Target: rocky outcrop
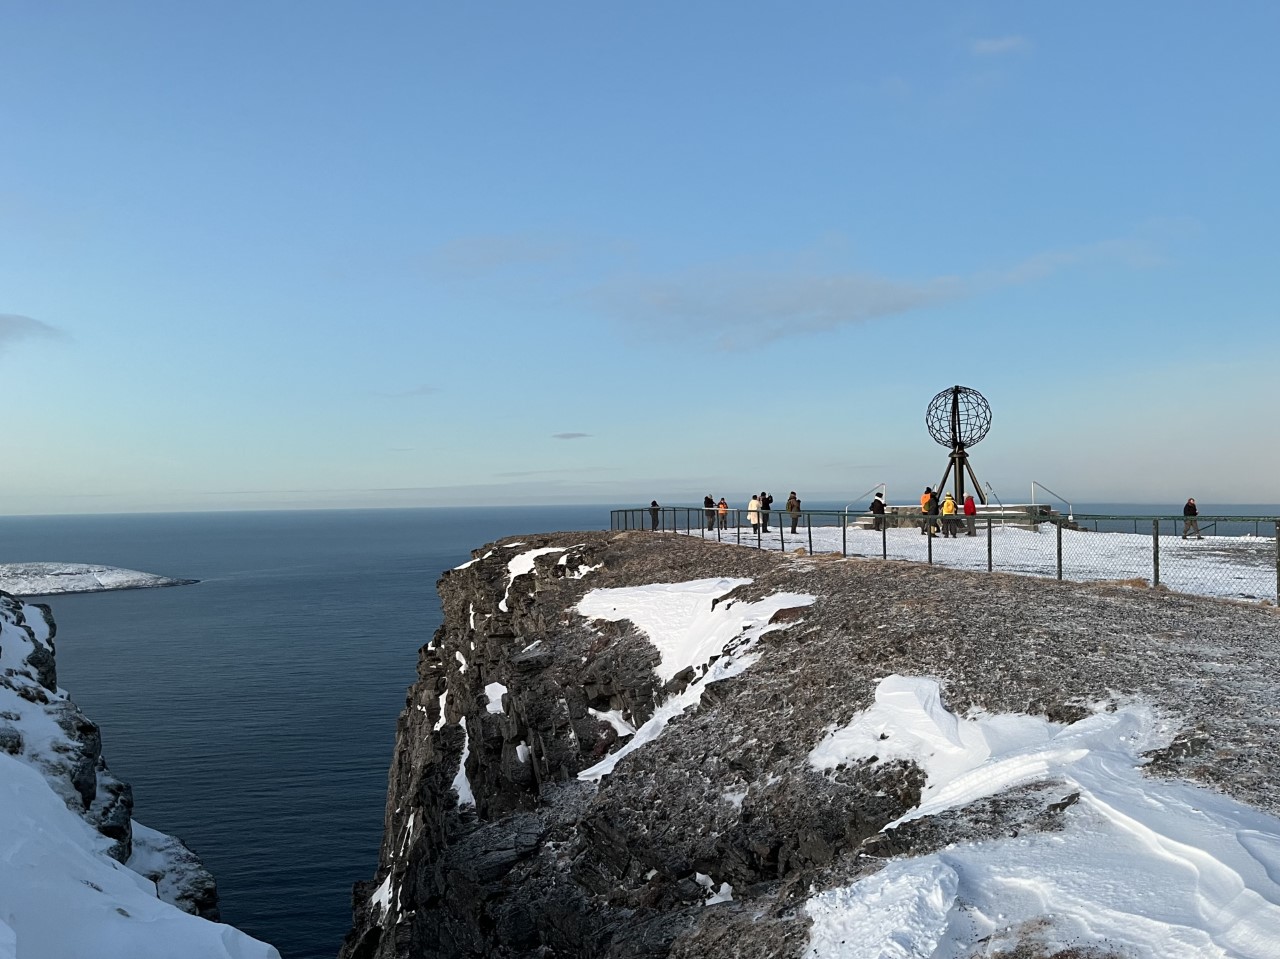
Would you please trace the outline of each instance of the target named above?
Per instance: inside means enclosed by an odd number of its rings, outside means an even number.
[[[61,800],[105,838],[101,852],[156,882],[160,897],[187,912],[214,920],[219,916],[214,878],[179,840],[134,824],[132,788],[111,773],[102,754],[102,739],[98,726],[83,714],[66,692],[58,687],[54,641],[57,628],[47,605],[25,603],[0,591],[0,750],[38,770]]]
[[[1027,785],[947,813],[885,828],[919,803],[925,776],[912,762],[863,762],[822,773],[806,757],[823,736],[872,704],[876,681],[892,674],[935,677],[952,712],[1030,713],[1069,723],[1116,696],[1136,696],[1170,708],[1170,745],[1151,757],[1154,771],[1208,784],[1272,813],[1280,812],[1267,724],[1280,702],[1273,684],[1261,681],[1280,656],[1280,633],[1273,610],[1129,588],[1063,583],[869,560],[781,555],[665,534],[613,533],[546,534],[493,544],[439,581],[445,621],[421,655],[399,722],[377,876],[354,887],[353,924],[342,959],[418,957],[799,957],[810,921],[800,907],[807,894],[878,871],[886,857],[927,852],[957,841],[1053,830],[1075,800],[1051,782]],[[781,606],[751,640],[752,664],[709,683],[718,659],[743,655],[735,636],[706,660],[664,678],[659,650],[630,622],[583,616],[576,608],[590,590],[711,578],[734,580],[714,603],[754,604],[778,595],[807,594],[814,602]],[[675,714],[661,735],[628,752],[611,772],[578,776],[623,747],[629,733],[677,702],[696,683],[702,699]]]

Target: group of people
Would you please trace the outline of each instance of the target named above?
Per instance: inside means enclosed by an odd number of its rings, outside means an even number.
[[[774,497],[765,490],[757,494],[753,494],[746,506],[746,519],[753,533],[769,532]],[[722,496],[718,501],[709,493],[702,502],[707,530],[728,529],[730,508],[726,498]],[[792,534],[796,533],[801,516],[801,502],[795,490],[791,492],[784,506],[790,520]],[[661,507],[654,499],[649,506],[653,530],[659,529]]]
[[[966,495],[962,504],[957,504],[952,493],[947,492],[942,498],[928,485],[920,499],[922,520],[921,535],[935,536],[940,529],[944,537],[957,537],[962,515],[968,536],[976,536],[977,505],[972,495]],[[746,507],[747,519],[753,533],[768,532],[774,497],[763,491],[752,496]],[[706,495],[703,504],[708,530],[728,528],[729,504],[723,495],[718,502],[710,495]],[[1194,498],[1189,498],[1183,508],[1184,524],[1183,538],[1203,539],[1198,524],[1198,510]],[[877,492],[869,508],[873,516],[873,529],[879,531],[885,528],[886,503],[883,492]],[[794,490],[784,504],[791,523],[791,533],[796,534],[801,514],[801,502]],[[653,531],[659,529],[661,507],[655,499],[649,506]]]
[[[774,497],[768,493],[763,491],[752,496],[747,505],[747,522],[751,525],[753,533],[768,532]],[[785,509],[790,519],[792,534],[796,533],[801,516],[801,503],[796,491],[792,490],[785,504]]]
[[[923,520],[921,530],[921,535],[935,536],[940,528],[944,537],[957,537],[962,515],[964,517],[967,536],[976,536],[976,523],[977,505],[972,495],[966,495],[962,505],[957,503],[952,493],[948,492],[940,499],[937,492],[927,485],[920,499]]]

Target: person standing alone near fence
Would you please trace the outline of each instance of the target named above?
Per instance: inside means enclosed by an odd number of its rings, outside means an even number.
[[[791,523],[791,533],[796,535],[797,527],[801,513],[801,502],[798,497],[796,491],[791,491],[790,495],[786,503],[786,509],[790,517]]]
[[[1183,508],[1184,522],[1184,531],[1181,538],[1186,539],[1193,533],[1196,539],[1203,539],[1198,524],[1198,510],[1194,498],[1189,498]]]
[[[719,527],[722,530],[727,529],[727,522],[729,507],[726,498],[722,496],[718,503]]]
[[[971,494],[965,496],[963,504],[963,512],[965,519],[967,531],[966,535],[972,537],[976,536],[976,518],[977,510],[974,498]]]
[[[659,522],[660,506],[656,500],[652,500],[649,508],[651,519],[651,527],[653,531],[657,531],[659,527]]]
[[[704,497],[704,511],[706,523],[706,529],[709,531],[715,529],[716,509],[716,500],[709,494]]]
[[[877,492],[870,505],[870,510],[873,515],[873,528],[876,532],[884,529],[886,508],[883,492]]]

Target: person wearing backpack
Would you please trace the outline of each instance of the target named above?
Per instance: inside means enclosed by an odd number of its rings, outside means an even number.
[[[790,516],[791,522],[791,533],[795,535],[801,512],[801,503],[795,491],[791,491],[790,495],[786,503],[786,509]]]

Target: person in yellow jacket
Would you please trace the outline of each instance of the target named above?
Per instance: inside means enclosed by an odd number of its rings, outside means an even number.
[[[942,536],[955,538],[958,533],[958,508],[952,493],[947,492],[940,506],[940,512],[942,516]]]

